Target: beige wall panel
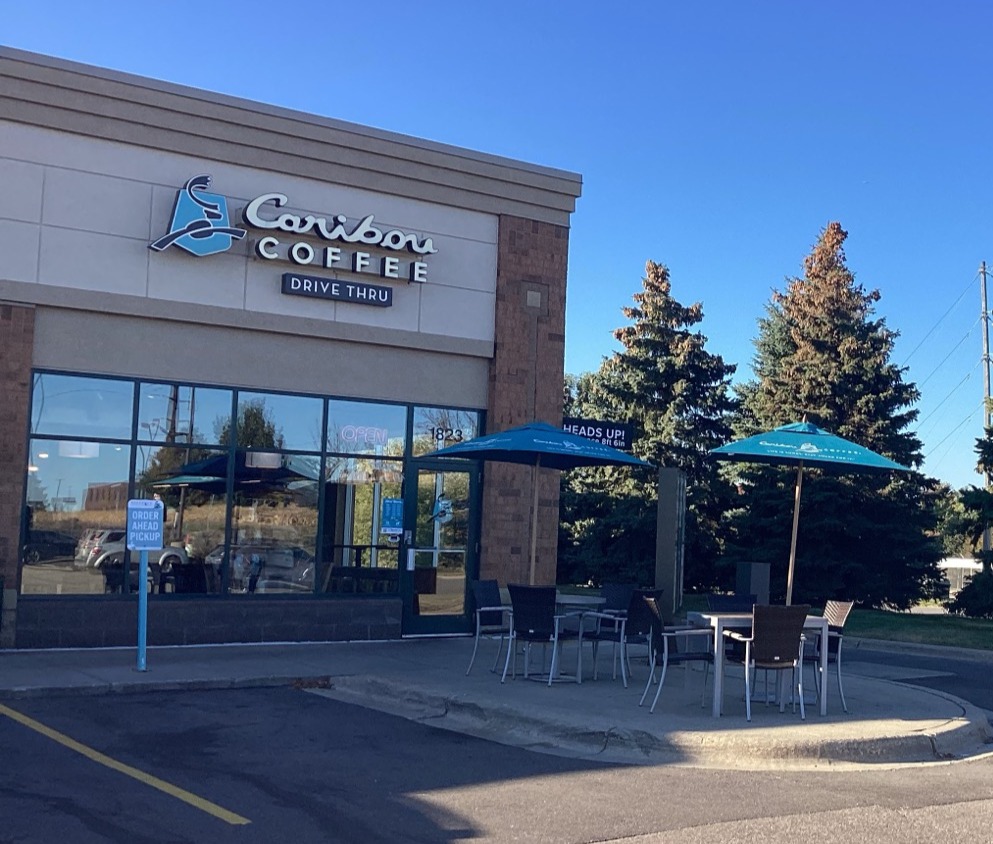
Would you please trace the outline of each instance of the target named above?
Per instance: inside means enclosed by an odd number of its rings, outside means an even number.
[[[494,328],[495,294],[491,293],[452,288],[430,287],[426,285],[422,289],[420,329],[425,332],[446,335],[459,330],[464,334],[472,327],[479,332],[477,339],[485,340],[494,337]]]
[[[42,230],[39,281],[45,284],[142,296],[147,295],[148,251],[146,241],[43,226]]]
[[[150,213],[151,191],[149,184],[55,167],[47,167],[45,175],[43,224],[79,230],[149,240],[151,233]]]
[[[43,175],[43,167],[19,161],[0,159],[0,219],[16,220],[36,223],[41,221],[41,206]],[[10,126],[0,122],[0,137],[4,137],[4,149],[6,149],[6,138],[2,133]]]
[[[148,282],[148,295],[153,298],[202,305],[210,305],[228,308],[243,309],[245,305],[245,260],[226,254],[211,257],[209,274],[204,274],[204,266],[200,259],[184,253],[177,253],[171,261],[155,261],[153,253],[146,249],[149,255]]]
[[[3,157],[93,174],[100,174],[157,186],[164,190],[166,199],[165,215],[169,213],[177,190],[192,176],[205,172],[214,178],[213,189],[229,198],[229,208],[233,216],[238,216],[247,200],[264,193],[276,192],[286,194],[289,201],[286,207],[320,215],[343,213],[352,221],[372,212],[378,221],[410,232],[461,237],[495,244],[497,235],[497,216],[410,198],[398,197],[312,179],[242,167],[229,162],[193,157],[58,132],[0,120],[0,133],[4,138]],[[154,215],[163,213],[157,196]]]
[[[478,242],[460,238],[444,238],[445,253],[429,257],[428,280],[425,286],[455,287],[494,294],[497,269],[497,249],[480,249]]]
[[[0,219],[0,278],[13,281],[36,282],[38,278],[39,247],[41,228],[38,224]]]
[[[40,172],[33,163],[19,167],[28,195],[38,197],[43,175],[45,229],[39,278],[43,283],[267,314],[287,315],[414,332],[426,331],[425,325],[443,326],[453,339],[493,341],[491,312],[472,322],[484,298],[469,296],[474,306],[454,320],[426,309],[419,285],[381,279],[376,272],[357,276],[342,271],[341,278],[393,286],[394,306],[386,309],[283,296],[278,285],[283,272],[300,271],[328,277],[336,273],[317,266],[303,268],[285,261],[264,262],[252,256],[252,243],[267,232],[253,230],[224,254],[199,259],[173,247],[157,254],[146,249],[149,241],[167,231],[177,191],[188,178],[206,170],[216,176],[212,189],[228,198],[229,213],[234,223],[249,200],[265,192],[282,192],[294,205],[266,211],[328,216],[343,212],[353,224],[366,214],[375,214],[377,226],[433,238],[437,253],[423,257],[429,268],[425,288],[444,288],[450,296],[462,289],[493,295],[495,289],[497,217],[303,179],[263,173],[228,164],[211,167],[210,162],[68,135],[13,125],[16,152],[50,164]],[[385,253],[400,258],[400,273],[405,277],[414,254],[371,250],[374,266]],[[301,238],[318,248],[322,241],[273,230],[284,250]],[[34,280],[36,276],[23,274],[34,258],[19,253],[17,280]],[[336,242],[342,250],[344,267],[358,246]],[[164,169],[177,174],[170,185],[157,183]],[[432,292],[428,301],[446,309],[445,298]],[[15,241],[15,248],[37,253],[37,245]],[[134,241],[108,239],[105,235],[127,235]],[[118,163],[126,178],[111,175]],[[107,156],[108,147],[121,154]]]
[[[163,379],[176,379],[257,389],[270,389],[402,401],[483,407],[487,406],[488,360],[410,350],[401,355],[389,347],[170,322],[39,307],[34,340],[34,363],[37,367]]]

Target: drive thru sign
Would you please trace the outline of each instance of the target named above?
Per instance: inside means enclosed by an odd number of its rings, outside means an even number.
[[[161,500],[153,499],[132,499],[127,502],[127,520],[126,543],[128,549],[140,552],[140,559],[138,577],[138,637],[137,670],[146,671],[147,605],[148,550],[162,550],[164,543],[164,506]],[[125,577],[124,582],[128,584],[129,578]]]

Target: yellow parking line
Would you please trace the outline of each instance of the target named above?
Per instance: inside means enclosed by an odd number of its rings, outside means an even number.
[[[221,807],[185,790],[103,754],[0,703],[0,713],[25,726],[98,763],[131,777],[233,825],[250,824],[250,820]]]

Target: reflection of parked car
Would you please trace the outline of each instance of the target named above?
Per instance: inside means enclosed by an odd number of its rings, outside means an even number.
[[[285,546],[263,543],[231,546],[230,560],[229,587],[232,592],[260,592],[309,591],[313,588],[314,556],[301,546]],[[219,574],[224,557],[224,545],[217,545],[205,558],[205,564]]]
[[[84,567],[86,563],[91,549],[98,536],[103,532],[99,529],[87,529],[81,535],[76,547],[75,552],[74,563],[79,567]]]
[[[99,531],[86,559],[86,568],[93,573],[101,573],[102,568],[108,564],[122,564],[126,544],[126,531],[118,529]],[[178,546],[167,546],[163,549],[147,551],[150,564],[157,564],[162,570],[167,571],[174,565],[184,565],[189,562],[186,550]],[[138,552],[132,552],[132,559],[138,559]]]
[[[26,563],[37,563],[58,558],[70,559],[74,557],[77,543],[73,536],[55,531],[47,530],[31,530],[28,534],[28,539],[23,551],[23,556]]]

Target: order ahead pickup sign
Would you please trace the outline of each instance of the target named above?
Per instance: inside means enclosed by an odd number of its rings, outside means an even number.
[[[153,499],[141,499],[137,500],[129,500],[127,504],[127,530],[126,543],[129,550],[136,551],[161,550],[164,546],[164,506],[162,501]]]

